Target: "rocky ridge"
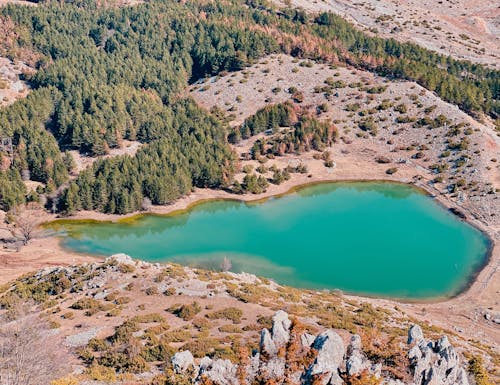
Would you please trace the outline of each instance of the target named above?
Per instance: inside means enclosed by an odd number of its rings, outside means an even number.
[[[189,350],[176,353],[171,360],[175,372],[181,374],[191,370],[193,382],[199,384],[233,385],[245,383],[339,385],[350,382],[353,378],[358,379],[364,378],[365,383],[373,383],[393,385],[439,385],[469,385],[469,380],[465,368],[453,346],[449,343],[447,335],[435,341],[425,339],[421,327],[415,324],[409,329],[407,345],[408,352],[410,379],[404,382],[384,376],[381,371],[382,366],[371,362],[362,350],[362,341],[359,335],[352,335],[349,345],[345,347],[342,339],[333,329],[328,329],[315,336],[307,333],[297,334],[287,313],[280,310],[273,317],[272,329],[262,329],[259,351],[255,351],[248,359],[246,364],[237,365],[228,360],[203,357],[197,365],[193,356]],[[302,366],[296,364],[298,360]]]
[[[310,291],[283,287],[271,281],[248,274],[211,272],[177,265],[151,263],[135,260],[124,254],[116,254],[103,262],[65,267],[50,267],[20,278],[0,288],[0,331],[25,323],[24,318],[41,320],[48,328],[39,328],[39,334],[51,336],[54,350],[64,353],[72,363],[70,369],[81,385],[114,384],[156,385],[173,384],[325,384],[370,385],[475,384],[470,378],[477,377],[469,362],[476,357],[481,357],[480,369],[496,378],[498,357],[494,346],[479,345],[452,332],[407,315],[399,307],[385,308],[375,307],[359,298],[344,296],[340,293]],[[22,309],[29,311],[29,317],[17,312]],[[433,339],[424,339],[424,332]],[[483,385],[495,382],[476,383]]]

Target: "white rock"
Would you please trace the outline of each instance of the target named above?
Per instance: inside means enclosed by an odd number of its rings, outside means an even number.
[[[130,265],[134,265],[136,264],[134,260],[129,256],[123,253],[119,253],[108,257],[105,259],[105,262],[109,262],[116,261],[114,262]]]
[[[418,343],[422,341],[423,339],[423,333],[421,327],[418,325],[413,325],[409,330],[408,335],[408,339],[407,343],[410,344],[414,343],[414,342]]]
[[[272,338],[274,343],[277,348],[284,346],[289,342],[290,336],[289,330],[291,325],[291,321],[290,321],[287,313],[281,310],[279,310],[272,318],[273,323],[272,330]]]
[[[173,367],[173,368],[176,373],[180,373],[185,371],[190,368],[188,367],[194,366],[194,358],[192,354],[189,350],[184,351],[175,353],[171,360]]]

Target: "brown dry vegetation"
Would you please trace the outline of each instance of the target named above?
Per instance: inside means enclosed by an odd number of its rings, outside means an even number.
[[[277,285],[272,282],[249,275],[210,272],[173,265],[156,265],[139,262],[131,269],[120,268],[120,263],[110,260],[103,263],[60,269],[51,269],[21,278],[0,290],[0,314],[12,318],[19,302],[34,301],[33,310],[57,330],[58,334],[87,367],[84,377],[134,378],[134,374],[162,368],[175,351],[185,349],[191,350],[195,357],[209,356],[237,362],[248,355],[241,353],[257,346],[259,329],[269,326],[269,317],[278,309],[283,309],[294,317],[290,343],[282,353],[290,364],[290,374],[294,366],[303,365],[309,358],[299,351],[298,336],[305,330],[315,333],[325,328],[336,328],[346,342],[352,332],[363,335],[364,350],[372,360],[383,363],[383,370],[399,378],[405,378],[406,359],[398,353],[405,339],[407,326],[415,320],[399,308],[385,308],[372,306],[368,301],[346,297],[339,293],[300,290]],[[485,367],[494,373],[499,359],[495,338],[490,341],[489,346],[469,343],[466,338],[424,322],[423,326],[427,337],[434,338],[446,332],[461,352],[465,350],[486,356]],[[176,295],[165,295],[166,288],[176,288]],[[154,285],[157,289],[154,294],[147,294],[146,290]],[[360,378],[352,378],[350,383],[359,383]]]
[[[279,7],[287,3],[313,13],[328,11],[338,14],[352,22],[361,29],[383,37],[412,42],[434,51],[460,59],[469,60],[488,65],[496,66],[500,57],[499,19],[500,11],[497,3],[486,0],[447,0],[443,1],[429,0],[367,0],[355,2],[344,0],[292,0],[288,2],[281,0],[273,0]]]

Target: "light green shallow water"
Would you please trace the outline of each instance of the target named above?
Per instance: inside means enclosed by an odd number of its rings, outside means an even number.
[[[271,199],[259,204],[250,204],[228,201],[213,201],[199,205],[187,212],[170,217],[144,216],[132,224],[69,224],[63,226],[68,232],[63,242],[64,246],[80,252],[102,255],[109,255],[121,252],[147,261],[174,261],[179,263],[218,269],[224,256],[232,262],[232,271],[243,271],[272,278],[280,283],[298,287],[340,289],[353,293],[393,297],[424,298],[454,295],[464,288],[480,267],[484,264],[488,247],[488,240],[481,232],[453,216],[429,197],[408,186],[398,184],[357,182],[353,183],[333,183],[310,186],[283,197]]]

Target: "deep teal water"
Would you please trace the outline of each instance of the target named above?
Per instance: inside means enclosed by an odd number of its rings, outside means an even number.
[[[253,204],[229,201],[213,201],[201,204],[184,213],[168,217],[144,216],[132,224],[88,223],[65,225],[67,232],[62,245],[76,251],[100,255],[109,255],[121,252],[148,261],[173,261],[184,264],[218,269],[225,256],[231,261],[233,271],[243,271],[271,278],[280,283],[297,287],[339,289],[352,293],[394,297],[423,298],[454,295],[464,288],[485,261],[489,241],[480,231],[456,218],[430,198],[412,187],[399,184],[357,182],[353,183],[333,183],[310,186],[288,195]]]

